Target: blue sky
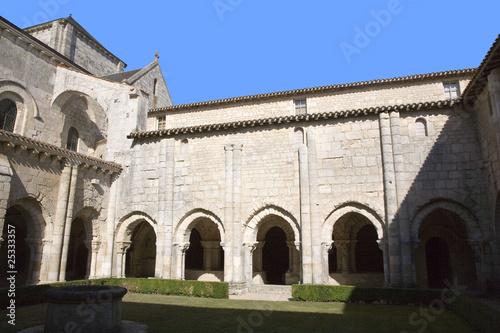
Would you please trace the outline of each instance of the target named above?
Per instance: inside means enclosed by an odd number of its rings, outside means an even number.
[[[398,0],[361,0],[357,1],[317,0],[300,1],[288,0],[178,0],[154,1],[35,0],[21,1],[2,1],[0,15],[22,28],[71,15],[111,52],[128,64],[126,71],[144,67],[154,59],[154,52],[159,51],[161,64],[174,104],[179,104],[270,92],[474,67],[478,67],[500,31],[500,1]]]

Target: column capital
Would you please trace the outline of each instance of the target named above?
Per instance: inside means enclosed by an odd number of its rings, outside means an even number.
[[[327,251],[329,251],[332,247],[334,243],[332,239],[331,241],[323,241],[321,244],[323,248]]]
[[[226,144],[228,145],[224,145],[224,150],[227,151],[232,151],[234,150],[234,146],[231,144]]]
[[[127,252],[127,251],[130,247],[132,243],[131,241],[124,241],[122,242],[117,242],[118,251],[116,251],[120,254],[123,254]]]
[[[185,253],[189,247],[190,245],[190,243],[188,242],[180,242],[178,243],[174,243],[174,247],[175,246],[183,252],[181,253]]]
[[[248,243],[243,243],[243,246],[247,247],[250,251],[252,254],[257,247],[258,243],[259,242],[250,242]]]

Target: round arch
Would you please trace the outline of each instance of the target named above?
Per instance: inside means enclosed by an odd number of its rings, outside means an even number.
[[[343,216],[350,213],[356,213],[361,215],[368,219],[372,223],[375,228],[377,232],[378,239],[381,240],[386,239],[386,229],[382,219],[375,211],[368,207],[364,205],[354,202],[349,202],[351,203],[346,203],[332,211],[326,219],[323,225],[322,230],[322,234],[324,238],[322,241],[327,243],[332,241],[331,237],[333,233],[334,226],[339,219]]]
[[[190,233],[192,229],[200,219],[208,219],[216,225],[219,232],[222,244],[224,244],[225,238],[225,234],[224,227],[220,219],[216,215],[211,212],[204,209],[194,209],[186,214],[176,225],[174,238],[176,243],[180,244],[189,242]]]
[[[288,239],[293,240],[297,242],[301,240],[300,233],[300,229],[297,220],[288,212],[278,207],[274,206],[267,206],[257,211],[249,220],[244,226],[243,243],[253,243],[257,241],[258,237],[261,233],[259,230],[263,220],[270,216],[276,216],[282,219],[281,220],[286,222],[279,226],[284,230],[287,235]]]
[[[411,242],[418,242],[419,238],[419,232],[422,222],[428,215],[437,210],[449,211],[455,214],[464,222],[468,237],[471,240],[479,241],[483,239],[483,236],[477,218],[465,207],[457,202],[445,200],[438,200],[427,204],[418,210],[411,222]]]
[[[120,219],[118,225],[116,229],[116,242],[130,242],[133,231],[137,225],[144,221],[150,224],[156,235],[157,233],[157,224],[155,220],[151,218],[148,214],[141,212],[136,211],[131,213]]]
[[[18,113],[14,132],[22,135],[26,135],[27,130],[34,127],[33,119],[40,118],[38,107],[35,100],[30,92],[22,84],[12,80],[0,80],[0,99],[7,98],[13,100],[16,104]]]

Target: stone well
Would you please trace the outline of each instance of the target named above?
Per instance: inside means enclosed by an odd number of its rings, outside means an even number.
[[[45,328],[44,332],[120,332],[121,326],[122,298],[127,292],[126,288],[114,286],[71,286],[69,287],[54,288],[46,291],[46,297],[48,304]]]

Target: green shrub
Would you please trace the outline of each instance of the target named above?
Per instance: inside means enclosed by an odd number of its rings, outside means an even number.
[[[45,291],[50,288],[67,286],[86,285],[110,285],[119,286],[127,288],[128,292],[136,293],[187,296],[211,298],[229,298],[229,288],[227,283],[217,282],[208,282],[185,280],[171,280],[138,278],[126,278],[122,279],[114,278],[103,278],[105,279],[85,280],[63,282],[41,285],[17,287],[15,291],[15,302],[16,307],[41,303],[45,301]],[[9,304],[11,297],[8,296],[8,288],[2,288],[0,291],[0,309],[5,309]]]
[[[481,301],[466,295],[461,295],[457,297],[458,298],[447,306],[453,311],[476,327],[481,329],[481,331],[494,333],[498,332],[498,328],[500,327],[500,311],[489,306]]]
[[[347,286],[304,285],[292,285],[292,295],[295,299],[304,301],[327,302],[358,302],[373,303],[375,302],[397,304],[429,304],[433,299],[440,298],[440,292],[433,290],[402,289],[390,288],[374,288]]]

